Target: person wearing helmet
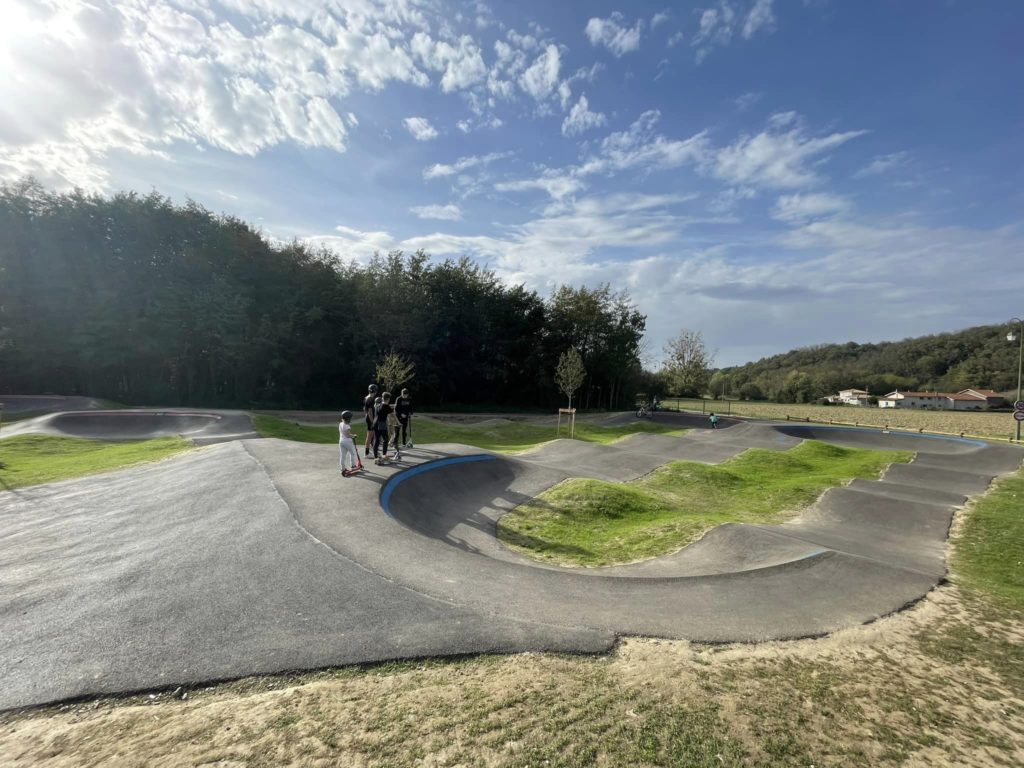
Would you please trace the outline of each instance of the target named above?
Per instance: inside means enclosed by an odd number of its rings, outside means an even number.
[[[375,432],[374,434],[373,425],[375,418],[375,410],[374,408],[377,390],[377,384],[370,384],[368,388],[368,394],[364,399],[363,408],[366,426],[366,438],[364,446],[364,455],[369,455],[373,447]]]
[[[339,425],[339,457],[341,473],[346,477],[350,476],[363,468],[354,440],[354,436],[351,426],[352,412],[347,410],[341,413],[341,421]],[[351,465],[349,466],[345,458],[351,455]]]

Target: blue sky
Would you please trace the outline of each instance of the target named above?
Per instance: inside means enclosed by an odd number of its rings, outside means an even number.
[[[5,1],[0,15],[0,179],[34,175],[55,188],[156,190],[252,221],[273,237],[323,243],[347,259],[366,260],[376,250],[423,248],[438,258],[469,255],[507,279],[547,293],[560,282],[626,288],[648,317],[648,363],[656,365],[666,340],[684,327],[701,330],[723,366],[817,343],[894,339],[994,322],[1024,313],[1024,183],[1023,5],[1017,2],[869,2],[754,0],[641,3],[241,0]]]

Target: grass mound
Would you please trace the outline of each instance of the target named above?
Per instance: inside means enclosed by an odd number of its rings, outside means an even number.
[[[586,479],[569,479],[505,516],[498,523],[498,537],[510,547],[536,559],[566,565],[596,566],[619,564],[664,555],[693,542],[711,528],[727,522],[776,523],[810,505],[825,490],[858,477],[875,478],[892,462],[909,462],[912,452],[864,450],[808,441],[784,453],[754,448],[718,466],[687,462],[674,462],[633,483],[624,484]]]
[[[0,489],[11,489],[61,480],[111,470],[145,462],[159,460],[191,448],[191,442],[180,438],[171,437],[135,442],[114,442],[40,435],[23,435],[0,440]]]
[[[518,422],[494,425],[465,425],[442,422],[423,417],[414,417],[414,439],[417,444],[452,442],[465,444],[493,451],[510,453],[528,449],[556,438],[555,428]],[[264,414],[254,414],[252,418],[256,429],[262,437],[272,437],[302,442],[321,443],[335,443],[338,439],[337,426],[305,426]],[[604,427],[578,422],[575,431],[576,438],[584,441],[608,444],[636,433],[680,435],[687,431],[649,422],[643,422],[617,427]],[[353,419],[353,427],[362,440],[365,426],[361,420]],[[562,436],[568,435],[563,427]]]

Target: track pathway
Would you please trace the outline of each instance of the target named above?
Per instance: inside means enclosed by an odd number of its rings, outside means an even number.
[[[753,640],[816,635],[885,615],[925,595],[944,575],[945,540],[952,514],[966,497],[983,492],[993,477],[1021,466],[1021,450],[974,442],[887,435],[872,431],[808,429],[766,424],[737,424],[714,431],[698,429],[681,438],[635,436],[612,446],[557,441],[518,457],[494,456],[462,445],[432,445],[407,452],[407,461],[346,480],[336,472],[337,447],[247,438],[208,446],[183,457],[114,473],[0,494],[0,680],[0,709],[80,697],[265,673],[419,656],[533,650],[601,652],[621,634],[646,634],[706,641]],[[717,463],[753,446],[783,450],[808,437],[849,444],[916,450],[912,465],[892,467],[882,482],[859,482],[827,492],[810,512],[783,526],[722,526],[678,554],[631,566],[581,571],[538,566],[504,549],[493,537],[495,520],[504,512],[570,475],[628,481],[676,458]],[[707,422],[659,414],[682,425],[704,426]],[[245,435],[241,421],[223,431]]]

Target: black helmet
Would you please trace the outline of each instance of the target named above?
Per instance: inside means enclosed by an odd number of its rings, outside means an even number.
[[[371,393],[376,393],[378,388],[376,384],[370,384],[368,387],[368,392]]]
[[[346,421],[351,420],[352,416],[352,412],[348,410],[346,410],[341,413],[341,418]]]

